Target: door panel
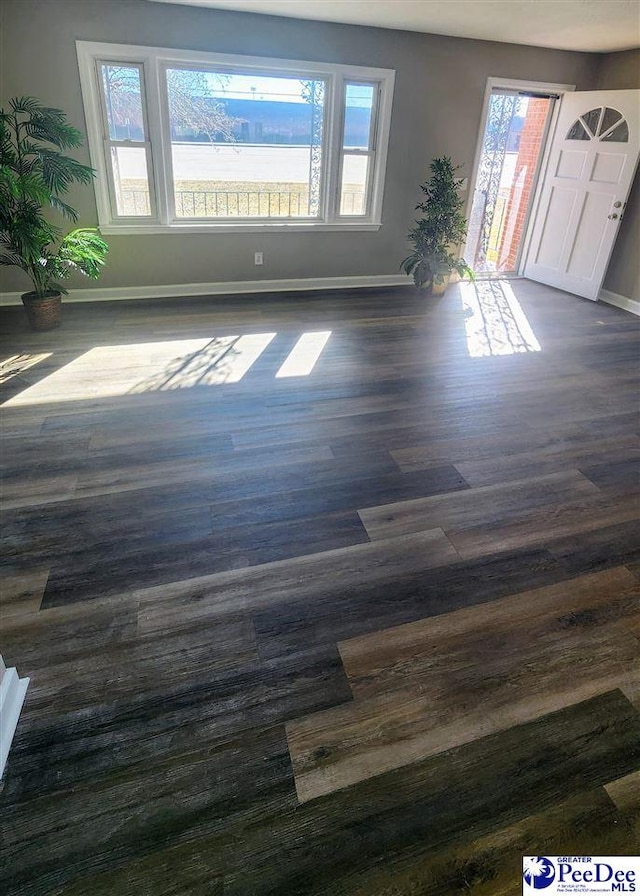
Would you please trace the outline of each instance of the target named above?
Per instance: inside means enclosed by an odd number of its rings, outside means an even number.
[[[567,93],[563,97],[550,150],[546,176],[543,181],[537,213],[531,229],[531,242],[524,271],[525,276],[591,299],[597,299],[637,164],[640,147],[640,90]]]
[[[585,198],[575,241],[572,248],[567,270],[570,276],[592,279],[604,234],[601,223],[615,199],[615,194],[588,193]],[[600,241],[595,248],[594,235],[600,232]]]
[[[588,155],[586,151],[582,152],[568,150],[570,151],[564,151],[559,154],[558,163],[556,174],[559,177],[568,180],[581,178]]]
[[[599,152],[596,155],[591,181],[595,184],[615,184],[617,187],[623,174],[626,161],[625,156],[620,154],[606,153]]]
[[[546,212],[546,222],[542,231],[536,259],[538,265],[552,270],[558,267],[563,256],[566,242],[566,222],[571,220],[577,197],[577,191],[569,188],[552,187]]]

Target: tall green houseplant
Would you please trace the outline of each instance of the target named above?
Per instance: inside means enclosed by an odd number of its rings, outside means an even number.
[[[97,228],[77,228],[66,234],[45,215],[45,209],[51,209],[75,223],[78,214],[63,198],[73,183],[89,184],[94,176],[94,170],[60,151],[83,146],[83,134],[69,124],[62,110],[43,106],[33,97],[21,97],[10,100],[8,109],[0,109],[0,264],[20,267],[30,279],[33,289],[22,297],[32,328],[51,329],[59,324],[61,294],[68,292],[61,283],[75,270],[95,280],[100,274],[108,249]]]
[[[450,158],[442,157],[433,160],[430,165],[431,177],[421,188],[425,199],[416,205],[416,210],[423,212],[423,217],[415,221],[415,226],[409,231],[408,238],[413,245],[413,252],[402,262],[401,267],[407,275],[412,276],[415,284],[420,290],[443,291],[453,271],[462,276],[474,277],[471,270],[458,251],[467,233],[467,222],[462,210],[464,203],[458,192],[460,181],[455,175],[461,166],[454,166]]]

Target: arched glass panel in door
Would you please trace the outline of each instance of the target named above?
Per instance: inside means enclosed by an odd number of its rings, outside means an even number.
[[[572,125],[567,134],[566,139],[571,140],[587,141],[597,139],[606,142],[628,142],[629,138],[628,125],[619,111],[610,107],[599,107],[590,110],[579,117]]]

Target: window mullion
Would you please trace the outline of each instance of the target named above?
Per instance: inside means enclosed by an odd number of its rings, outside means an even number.
[[[171,188],[167,174],[170,170],[170,147],[168,158],[164,135],[163,120],[166,100],[164,96],[161,83],[162,71],[157,56],[153,55],[145,63],[145,78],[147,85],[147,99],[148,121],[155,189],[157,215],[160,222],[166,225],[171,219],[169,207]]]
[[[330,107],[328,111],[330,124],[330,139],[328,143],[327,184],[327,203],[326,220],[331,222],[337,220],[339,214],[340,194],[340,186],[342,174],[342,149],[344,122],[344,78],[337,75],[331,79],[331,96]]]
[[[140,80],[141,102],[144,131],[146,139],[137,144],[145,149],[145,156],[147,171],[147,179],[149,194],[149,203],[150,217],[155,220],[159,220],[157,200],[158,194],[156,179],[156,171],[158,167],[155,163],[153,148],[154,144],[154,139],[150,129],[149,92],[149,73],[148,62],[144,61],[140,66]]]

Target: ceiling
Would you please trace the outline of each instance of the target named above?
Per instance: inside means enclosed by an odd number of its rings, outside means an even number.
[[[640,47],[640,0],[153,0],[159,2],[199,6],[307,19],[380,27],[587,52],[610,52]]]

